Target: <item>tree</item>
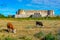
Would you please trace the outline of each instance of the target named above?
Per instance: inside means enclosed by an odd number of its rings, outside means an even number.
[[[0,13],[0,18],[4,18],[5,16],[4,15]]]
[[[14,15],[8,15],[8,18],[14,18],[16,16]]]

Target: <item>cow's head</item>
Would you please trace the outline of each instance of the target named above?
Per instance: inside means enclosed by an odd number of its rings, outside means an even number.
[[[16,29],[15,29],[11,31],[14,33],[16,33]]]

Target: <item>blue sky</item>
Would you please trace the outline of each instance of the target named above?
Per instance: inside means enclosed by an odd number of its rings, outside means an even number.
[[[11,14],[9,15],[13,15],[17,13],[15,12],[19,9],[28,10],[54,10],[55,11],[55,15],[60,15],[60,0],[0,0],[0,13],[1,13],[7,16],[7,15]]]

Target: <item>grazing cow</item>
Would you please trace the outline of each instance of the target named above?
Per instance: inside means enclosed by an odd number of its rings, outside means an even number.
[[[16,33],[16,29],[14,29],[14,26],[9,22],[8,21],[7,26],[8,31],[13,31],[11,32]]]
[[[37,21],[36,22],[36,26],[38,27],[39,26],[40,27],[41,26],[42,28],[43,24],[44,23]]]

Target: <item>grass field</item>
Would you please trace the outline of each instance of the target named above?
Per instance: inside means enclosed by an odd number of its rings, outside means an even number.
[[[14,20],[6,19],[0,19],[0,40],[9,40],[5,37],[10,37],[15,39],[14,40],[40,40],[42,39],[40,38],[38,38],[34,37],[34,33],[35,34],[42,31],[42,33],[43,31],[45,35],[51,32],[52,34],[56,34],[57,32],[60,28],[60,20],[18,20],[12,19]],[[14,26],[17,31],[18,32],[14,33],[9,32],[9,33],[5,31],[2,30],[4,29],[8,29],[6,28],[7,26],[7,22],[11,22]],[[43,22],[44,26],[43,28],[37,28],[35,24],[36,21],[40,21]],[[13,40],[14,39],[11,39],[12,40]],[[43,35],[42,34],[42,36],[43,36]],[[23,38],[24,39],[22,39],[22,38]]]

